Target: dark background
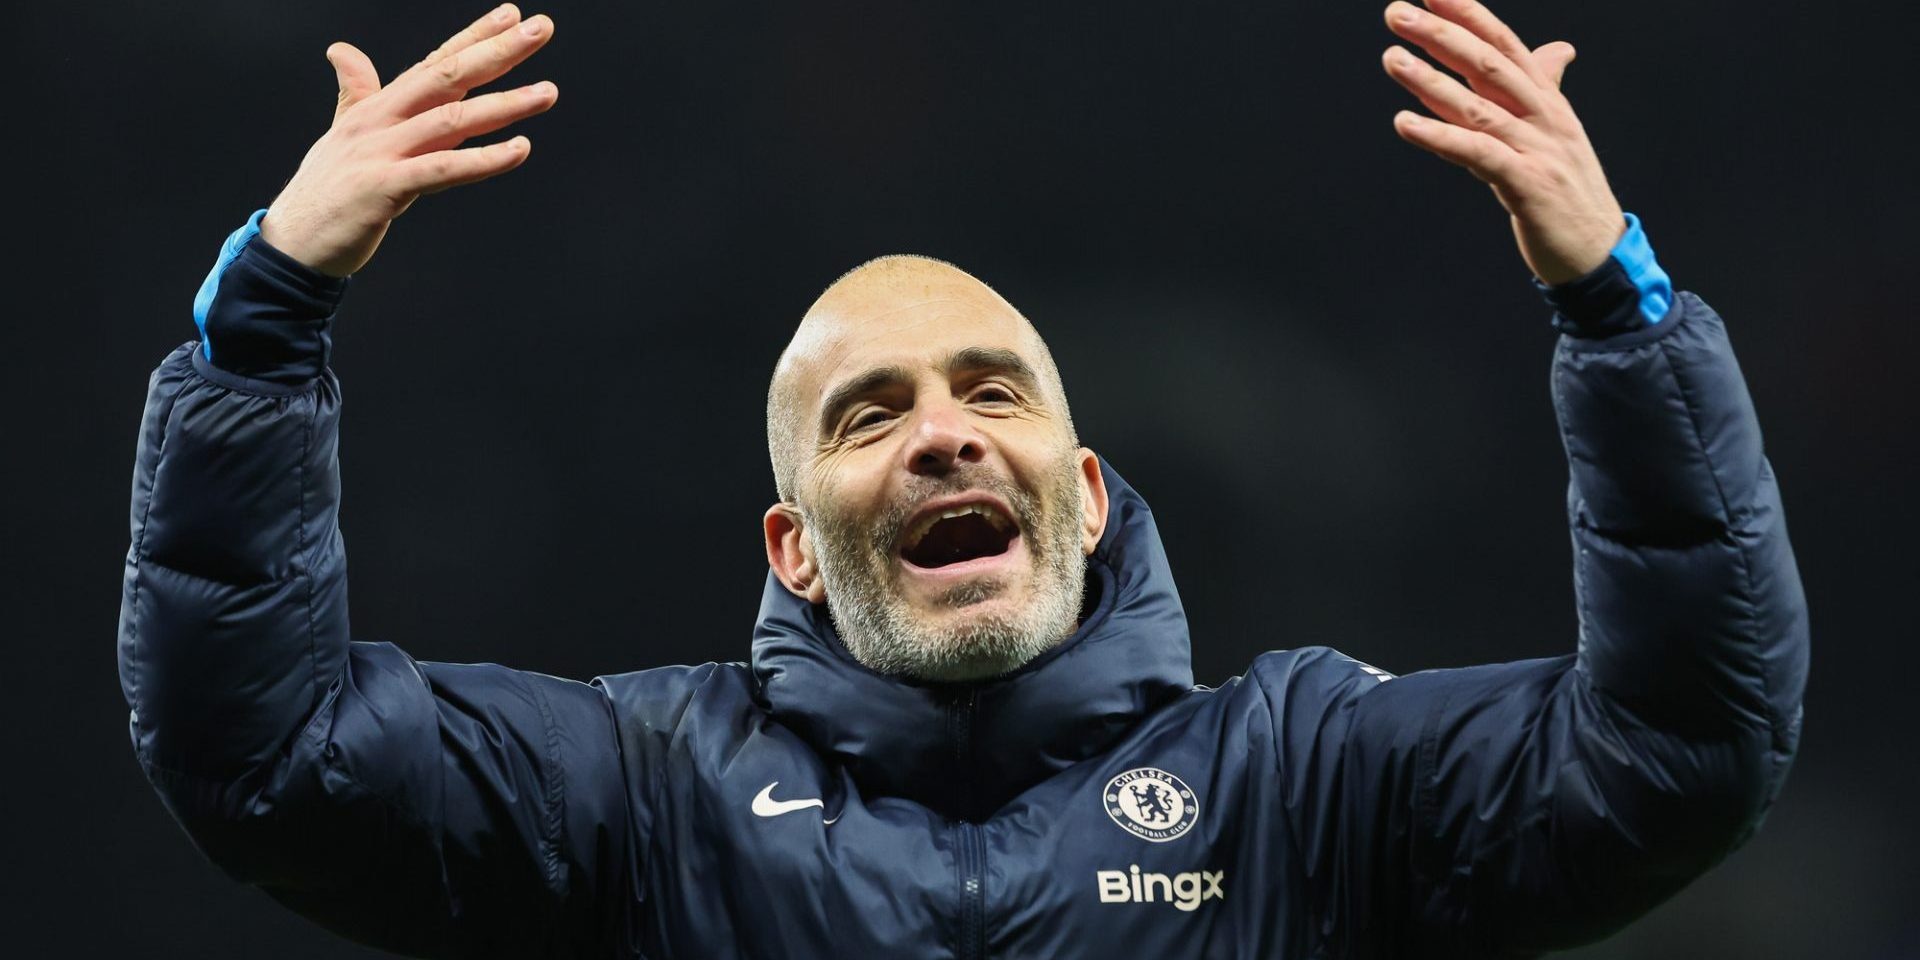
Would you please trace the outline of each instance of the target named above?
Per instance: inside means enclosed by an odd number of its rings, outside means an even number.
[[[1468,174],[1397,140],[1388,118],[1411,100],[1379,70],[1384,2],[786,3],[554,3],[557,38],[509,81],[556,80],[558,108],[521,126],[535,144],[528,164],[502,179],[421,200],[352,285],[337,325],[335,366],[347,392],[342,456],[356,636],[397,642],[422,659],[490,660],[576,678],[666,663],[744,658],[764,570],[757,520],[773,496],[761,425],[765,379],[793,323],[825,283],[868,256],[907,250],[951,259],[992,283],[1036,322],[1056,352],[1083,436],[1155,504],[1194,627],[1197,677],[1216,684],[1265,649],[1325,642],[1394,671],[1562,653],[1574,644],[1562,459],[1546,388],[1553,335],[1495,198]],[[1566,82],[1625,207],[1641,216],[1666,268],[1726,316],[1760,409],[1811,602],[1816,649],[1801,759],[1764,833],[1716,870],[1586,958],[1918,958],[1913,644],[1916,337],[1907,288],[1914,258],[1911,15],[1905,5],[1557,1],[1496,6],[1530,44],[1570,38],[1582,51]],[[8,18],[12,361],[5,380],[5,889],[2,951],[14,956],[367,957],[205,864],[155,799],[133,763],[113,660],[132,451],[148,370],[193,332],[189,304],[226,234],[274,196],[333,112],[332,39],[360,44],[389,80],[485,7],[483,2],[35,4]]]

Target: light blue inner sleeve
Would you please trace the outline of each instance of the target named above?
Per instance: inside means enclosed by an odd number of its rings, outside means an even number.
[[[1621,264],[1639,292],[1639,310],[1649,326],[1659,323],[1669,310],[1674,298],[1670,277],[1657,262],[1647,237],[1637,216],[1626,212],[1627,229],[1611,252],[1611,256]]]
[[[238,257],[247,244],[260,232],[260,223],[267,211],[265,207],[253,213],[244,225],[230,234],[223,245],[215,264],[199,288],[193,303],[194,322],[200,334],[205,359],[212,361],[211,345],[206,330],[206,323],[223,274]]]

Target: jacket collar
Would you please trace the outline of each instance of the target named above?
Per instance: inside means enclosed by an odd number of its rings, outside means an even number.
[[[982,821],[1029,787],[1076,762],[1100,753],[1150,711],[1193,686],[1187,623],[1152,515],[1144,500],[1102,460],[1109,497],[1108,525],[1087,566],[1087,600],[1081,625],[1071,638],[1015,672],[985,681],[957,684],[920,683],[876,674],[854,660],[835,632],[826,609],[797,598],[769,574],[755,631],[751,658],[758,699],[775,720],[795,731],[820,755],[847,771],[864,795],[903,797],[948,817]]]

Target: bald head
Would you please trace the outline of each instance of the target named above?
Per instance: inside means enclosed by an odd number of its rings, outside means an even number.
[[[898,254],[872,259],[841,276],[809,308],[777,363],[768,392],[767,431],[770,457],[780,499],[796,503],[804,483],[809,451],[817,446],[819,419],[832,391],[847,387],[860,377],[911,362],[918,346],[945,344],[947,358],[1005,350],[1031,370],[1049,405],[1057,409],[1066,444],[1078,446],[1058,370],[1044,342],[1027,318],[983,282],[948,262],[918,255]]]

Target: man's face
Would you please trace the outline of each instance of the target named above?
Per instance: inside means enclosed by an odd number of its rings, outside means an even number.
[[[792,541],[812,568],[797,593],[827,602],[839,632],[855,656],[874,670],[936,680],[977,679],[1016,668],[1072,633],[1081,602],[1085,559],[1105,521],[1105,499],[1094,454],[1072,444],[1056,382],[1048,378],[1037,335],[1002,299],[964,273],[929,262],[906,279],[837,286],[816,306],[795,342],[808,361],[795,367],[801,469],[795,506],[777,505],[769,514],[769,557],[781,568],[774,546],[775,516],[784,509],[799,516],[800,536]]]

